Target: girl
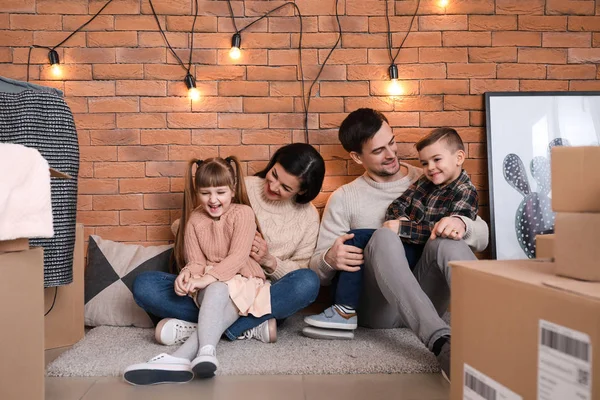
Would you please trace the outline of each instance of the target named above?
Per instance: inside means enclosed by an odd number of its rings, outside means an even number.
[[[257,317],[270,313],[270,288],[260,264],[249,256],[258,225],[249,203],[239,162],[235,157],[190,161],[187,171],[181,225],[184,229],[179,229],[175,241],[174,254],[179,273],[174,284],[174,292],[180,296],[191,296],[199,308],[198,318],[199,328],[182,346],[171,355],[163,353],[145,363],[130,366],[125,370],[124,377],[127,382],[136,385],[191,381],[195,375],[201,378],[212,377],[217,369],[216,346],[223,332],[242,315],[252,314]],[[195,175],[191,173],[197,165]]]

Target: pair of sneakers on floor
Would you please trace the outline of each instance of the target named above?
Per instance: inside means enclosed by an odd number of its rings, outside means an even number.
[[[201,348],[196,358],[191,361],[187,359],[173,356],[166,353],[162,353],[145,363],[130,365],[124,372],[124,379],[129,383],[135,385],[146,385],[166,383],[183,383],[191,381],[195,377],[203,379],[213,377],[219,365],[217,360],[215,346],[207,345]],[[155,338],[158,343],[165,345],[183,344],[196,330],[198,324],[171,318],[160,320],[155,330]],[[275,319],[270,319],[245,332],[237,339],[248,339],[255,338],[265,343],[274,343],[277,339],[277,327]]]
[[[357,327],[357,315],[355,310],[351,307],[335,304],[322,312],[322,313],[305,317],[303,321],[310,326],[304,328],[302,332],[306,336],[318,339],[345,339],[349,340],[354,338],[354,331]]]

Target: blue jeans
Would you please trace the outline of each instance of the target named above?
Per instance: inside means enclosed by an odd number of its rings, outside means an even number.
[[[334,304],[343,305],[357,309],[359,304],[361,291],[362,291],[363,273],[364,264],[362,264],[359,271],[354,272],[342,271],[337,274],[333,282]],[[354,246],[364,250],[376,229],[356,229],[348,232],[354,234],[353,238],[346,241],[344,244]],[[410,268],[413,269],[421,256],[424,245],[416,245],[403,243],[406,256]]]
[[[224,332],[229,340],[235,340],[244,332],[256,326],[269,319],[274,318],[281,320],[290,316],[314,302],[319,290],[320,282],[316,273],[309,269],[299,269],[289,273],[271,285],[270,291],[271,297],[271,313],[260,317],[255,317],[251,315],[241,317]],[[139,274],[136,278],[133,285],[133,295],[137,304],[147,312],[159,318],[175,318],[197,323],[198,315],[198,308],[190,296],[178,296],[174,291],[174,283],[176,275],[158,271],[149,271]]]

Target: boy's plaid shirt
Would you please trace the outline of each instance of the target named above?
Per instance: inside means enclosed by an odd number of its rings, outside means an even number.
[[[441,219],[448,216],[464,216],[475,220],[478,210],[478,194],[465,171],[463,170],[457,179],[446,186],[441,188],[430,181],[423,175],[404,192],[402,196],[392,202],[387,210],[385,220],[392,220],[406,217],[410,221],[400,221],[400,226],[398,234],[400,238],[407,243],[420,244],[426,243],[430,236],[432,227]]]

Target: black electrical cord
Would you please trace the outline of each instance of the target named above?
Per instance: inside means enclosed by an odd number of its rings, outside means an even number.
[[[394,56],[392,56],[392,48],[393,48],[391,27],[390,23],[388,7],[388,0],[386,0],[385,9],[385,13],[387,25],[387,32],[388,52],[390,60],[391,65],[394,65],[397,57],[404,44],[404,43],[412,29],[412,27],[420,5],[420,0],[417,1],[417,5],[414,13],[412,16],[409,28],[406,34],[400,44]]]
[[[58,287],[55,287],[55,291],[52,304],[47,312],[45,312],[44,316],[47,316],[52,310],[55,305],[56,300],[57,296]]]

